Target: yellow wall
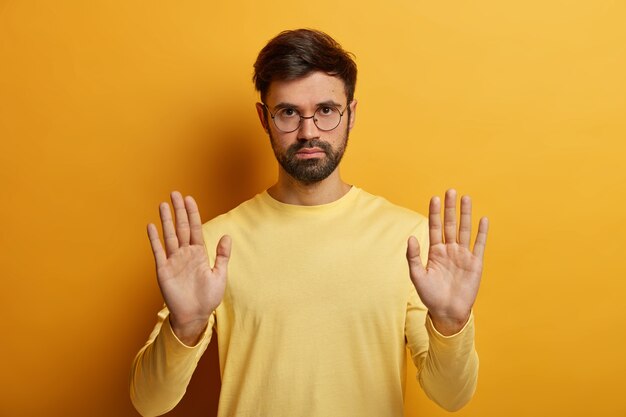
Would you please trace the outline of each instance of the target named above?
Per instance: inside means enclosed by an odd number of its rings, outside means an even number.
[[[228,209],[271,184],[275,175],[273,156],[256,118],[250,68],[260,47],[281,29],[306,26],[328,31],[357,56],[359,68],[357,124],[342,168],[346,180],[403,205],[425,212],[429,196],[453,186],[474,196],[476,213],[489,215],[492,224],[483,283],[476,308],[481,374],[477,395],[458,416],[626,416],[624,391],[626,310],[622,306],[626,288],[624,253],[626,234],[626,5],[615,1],[392,1],[238,2],[0,1],[0,82],[1,280],[0,416],[134,416],[126,391],[129,362],[148,335],[161,303],[144,226],[157,218],[157,205],[173,188],[197,196],[205,220]],[[204,359],[183,406],[169,415],[207,416],[215,409],[215,351]],[[444,416],[421,393],[409,395],[407,416]]]

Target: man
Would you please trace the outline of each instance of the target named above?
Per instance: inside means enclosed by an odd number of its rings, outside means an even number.
[[[424,217],[343,182],[338,167],[355,121],[357,101],[353,98],[357,69],[351,57],[330,36],[314,30],[284,31],[266,45],[256,60],[254,80],[262,101],[255,107],[279,163],[277,182],[266,191],[202,226],[195,200],[172,192],[175,221],[166,202],[160,208],[165,248],[153,223],[147,227],[156,262],[158,282],[166,305],[148,342],[134,360],[131,376],[131,399],[143,416],[161,415],[175,406],[183,394],[200,357],[208,345],[213,331],[217,331],[222,381],[218,416],[377,416],[402,416],[406,363],[407,345],[418,370],[418,380],[429,397],[450,411],[462,407],[475,392],[478,364],[473,342],[473,318],[471,310],[478,291],[487,229],[487,219],[481,219],[473,253],[470,249],[471,202],[463,196],[458,231],[455,212],[456,192],[446,192],[443,233],[438,198],[431,199],[428,225]],[[217,247],[214,258],[206,249]]]

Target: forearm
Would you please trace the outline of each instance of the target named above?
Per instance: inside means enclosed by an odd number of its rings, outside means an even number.
[[[132,402],[139,413],[145,417],[161,415],[172,409],[181,399],[196,367],[197,363],[209,343],[211,327],[202,336],[197,345],[190,347],[183,344],[175,335],[171,328],[168,318],[166,316],[157,326],[146,346],[137,354],[132,365],[130,379],[130,394]]]
[[[455,411],[467,404],[472,397],[476,388],[478,372],[478,357],[474,347],[474,338],[473,315],[459,333],[449,336],[444,336],[436,330],[428,316],[426,326],[429,338],[429,347],[427,352],[420,360],[418,379],[427,396],[448,411]]]

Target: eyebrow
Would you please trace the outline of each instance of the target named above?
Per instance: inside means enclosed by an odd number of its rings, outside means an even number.
[[[300,107],[296,105],[288,102],[280,102],[273,107],[274,112],[275,111],[286,108],[292,108],[297,110],[300,111]],[[325,100],[327,101],[320,102],[316,104],[316,108],[324,107],[327,106],[341,108],[341,104],[338,103],[332,100]]]

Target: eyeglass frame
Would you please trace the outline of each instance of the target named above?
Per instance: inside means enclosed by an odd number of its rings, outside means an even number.
[[[275,120],[275,113],[273,114],[267,105],[263,102],[260,104],[267,110],[270,115],[275,126],[280,132],[285,133],[291,133],[297,131],[301,127],[303,119],[313,119],[313,122],[318,129],[325,132],[333,131],[335,129],[340,125],[343,115],[349,107],[349,102],[343,110],[344,111],[339,111],[339,108],[331,105],[326,105],[318,107],[315,111],[312,116],[304,116],[296,109],[292,109],[297,113],[300,118],[298,124],[296,128],[290,131],[285,131],[279,128]],[[340,116],[339,120],[336,126],[330,129],[323,129],[318,126],[314,118],[317,111],[324,107],[329,107],[333,108],[338,111]],[[281,110],[284,110],[280,108],[276,113]]]

